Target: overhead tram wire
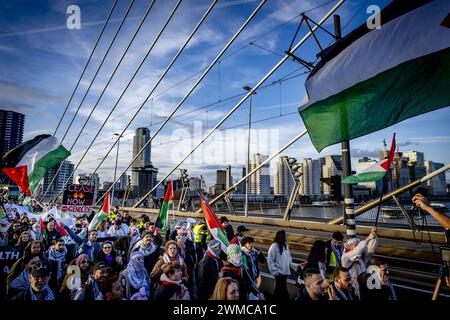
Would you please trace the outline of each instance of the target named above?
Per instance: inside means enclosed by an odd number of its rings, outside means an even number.
[[[220,107],[220,104],[230,101],[236,100],[245,95],[245,93],[240,93],[235,95],[227,97],[218,101],[213,102],[186,112],[180,114],[172,117],[172,120],[186,115],[191,114],[204,109],[209,108],[208,110],[211,110],[215,108]],[[260,87],[259,92],[261,90],[275,85],[298,77],[310,72],[310,71],[303,72],[297,75],[291,76],[301,70],[306,68],[302,66],[297,69],[289,73],[278,79],[273,81],[269,84]],[[92,145],[93,147],[115,139],[116,138],[110,138],[96,143]],[[154,126],[163,122],[163,120],[157,122],[151,123],[148,127],[150,128]],[[188,117],[180,120],[181,121],[186,121],[198,115],[193,115]],[[83,148],[75,150],[75,153],[85,150]],[[132,132],[122,135],[125,136],[133,134]],[[95,160],[101,160],[101,157]]]
[[[181,100],[177,105],[166,118],[162,124],[150,138],[144,146],[139,150],[137,154],[127,167],[126,171],[137,158],[149,144],[156,136],[175,113],[187,99],[197,87],[200,83],[206,76],[212,68],[218,61],[235,40],[251,21],[260,10],[267,1],[268,0],[261,0],[261,1],[244,23],[242,25],[231,38],[228,42],[206,69],[187,93]],[[98,170],[100,166],[104,161],[113,148],[115,144],[119,140],[116,141],[100,163],[97,167],[93,174]],[[120,179],[124,173],[124,172],[114,181],[111,187],[105,194],[109,192],[112,188]],[[150,97],[152,93],[150,93],[140,108],[142,108]],[[122,135],[134,119],[134,116],[125,128],[122,133]]]
[[[59,196],[64,189],[68,182],[71,177],[78,168],[84,158],[92,145],[100,133],[107,122],[109,118],[119,103],[140,69],[153,49],[159,39],[170,21],[181,4],[182,0],[178,0],[171,12],[169,16],[160,30],[158,34],[152,43],[146,54],[135,71],[125,87],[125,88],[112,108],[104,121],[89,145],[82,157],[77,164],[73,172],[65,182],[62,189],[55,198]]]
[[[54,132],[53,136],[56,136],[56,134],[68,109],[78,87],[89,64],[98,45],[106,27],[115,8],[118,1],[119,0],[115,0],[106,19],[104,24],[92,50],[86,63],[79,78],[66,106]]]
[[[222,58],[217,62],[219,63],[233,56],[242,50],[250,46],[250,43],[254,43],[262,39],[268,35],[276,31],[300,16],[301,13],[293,17],[279,24],[265,33],[259,36],[250,42],[246,44],[232,52]],[[174,89],[184,83],[190,80],[194,77],[202,73],[203,69],[190,75],[186,78],[177,83],[154,96],[152,99],[156,99],[162,96],[166,93]],[[308,9],[302,13],[307,13],[315,10],[328,4],[336,1],[337,0],[332,0],[322,4]],[[135,109],[136,109],[140,106],[136,106],[124,112],[107,121],[112,121],[119,118]],[[99,127],[96,127],[86,132],[85,135],[96,130]]]
[[[62,144],[70,129],[82,105],[100,70],[116,39],[132,7],[136,0],[132,0],[129,5],[113,37],[102,59],[100,64],[97,69],[79,105],[69,124],[69,125],[66,129],[65,133],[62,138],[60,143]]]
[[[134,40],[153,6],[156,0],[153,0],[150,4],[145,13],[139,25],[128,44],[119,61],[105,86],[102,92],[90,112],[76,138],[73,142],[69,150],[72,151],[75,145],[92,115],[115,74]],[[133,0],[130,4],[112,40],[109,45],[107,50],[91,81],[89,86],[86,91],[70,124],[61,142],[63,141],[80,109],[102,66],[108,54],[130,11],[135,1]],[[54,182],[64,163],[61,163],[56,172],[51,182],[44,193],[41,200],[42,201],[50,189]]]
[[[250,90],[247,93],[244,98],[243,98],[224,116],[193,149],[175,166],[171,169],[169,173],[162,179],[148,192],[132,207],[134,208],[138,207],[143,201],[147,197],[181,165],[190,155],[194,153],[197,148],[210,136],[216,131],[218,127],[230,117],[232,113],[240,107],[261,85],[291,56],[287,54]],[[346,0],[341,0],[307,33],[290,51],[291,55],[312,35],[314,31],[318,29],[321,24],[328,19],[331,14],[337,10]]]

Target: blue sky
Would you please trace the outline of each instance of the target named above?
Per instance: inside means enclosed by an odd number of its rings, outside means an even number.
[[[19,0],[0,2],[0,108],[15,110],[26,114],[25,139],[44,133],[53,133],[83,68],[112,4],[110,0],[69,1],[63,0]],[[203,122],[203,128],[214,126],[238,100],[218,102],[243,92],[242,86],[253,86],[281,59],[278,55],[287,50],[299,22],[299,18],[289,21],[300,13],[329,1],[297,0],[269,0],[224,56],[179,110],[176,115],[153,141],[152,161],[162,174],[174,165],[173,153],[185,154],[194,145],[189,136],[194,134],[194,120]],[[217,5],[157,90],[131,125],[121,142],[118,170],[123,169],[131,159],[133,130],[141,126],[148,126],[153,131],[158,128],[158,124],[183,97],[199,76],[189,77],[207,67],[228,40],[257,6],[259,1],[221,0]],[[146,96],[211,2],[201,0],[183,0],[175,15],[106,125],[80,167],[81,172],[91,172],[112,144],[113,134],[122,130]],[[364,155],[376,157],[377,151],[381,149],[383,139],[389,141],[395,131],[401,151],[415,150],[424,152],[426,159],[446,163],[450,160],[449,107],[407,120],[391,127],[351,141],[353,161]],[[296,110],[305,95],[304,84],[306,76],[298,63],[289,60],[265,83],[269,84],[291,73],[300,76],[261,89],[253,98],[253,120],[259,121],[252,126],[257,130],[278,130],[280,147],[305,128]],[[156,0],[155,4],[73,151],[70,160],[76,164],[116,100],[175,4],[175,0]],[[78,115],[63,144],[69,148],[88,115],[149,4],[148,0],[136,0]],[[94,74],[131,0],[119,0],[103,36],[59,130],[57,136],[61,138]],[[349,0],[336,12],[341,15],[344,35],[367,19],[366,8],[370,3],[383,7],[389,2],[384,0],[363,1]],[[328,147],[318,155],[307,136],[283,153],[300,159],[340,153],[340,145]],[[190,170],[191,177],[203,173],[209,185],[214,183],[215,171],[226,163],[204,163],[181,166]],[[66,26],[66,8],[74,3],[81,8],[81,30],[69,30]],[[223,128],[244,124],[240,128],[245,130],[248,117],[248,103],[246,103],[224,123]],[[308,61],[314,61],[319,48],[311,38],[297,51],[297,55]],[[115,149],[98,171],[103,181],[112,179],[115,161]],[[317,22],[337,1],[307,13]],[[245,156],[246,148],[246,132],[242,130],[242,139],[237,140],[237,147]],[[323,32],[317,34],[323,46],[327,46],[333,40]],[[169,143],[179,132],[186,139],[181,143]],[[264,152],[254,137],[251,152]],[[211,145],[206,144],[202,155],[207,158]],[[177,116],[209,104],[214,104],[186,115]],[[240,172],[237,163],[233,168],[233,175],[238,176]],[[307,32],[303,25],[297,40]],[[331,19],[324,25],[332,31]],[[279,26],[276,30],[261,38],[266,33]],[[166,90],[181,82],[175,89]]]

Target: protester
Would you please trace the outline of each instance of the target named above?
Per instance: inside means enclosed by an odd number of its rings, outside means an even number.
[[[200,261],[197,266],[197,286],[200,300],[207,300],[212,294],[214,290],[216,284],[219,278],[219,273],[223,266],[223,262],[220,258],[221,248],[221,243],[214,239],[208,243],[208,247],[206,252],[204,256]]]
[[[190,300],[190,296],[188,288],[184,285],[182,280],[183,272],[179,263],[177,262],[168,262],[162,266],[163,273],[160,280],[162,284],[155,290],[154,300]]]
[[[52,245],[54,241],[60,238],[61,238],[61,236],[60,232],[55,229],[56,221],[52,218],[51,218],[46,222],[44,222],[44,230],[41,236],[41,238],[46,248],[48,248]]]
[[[179,254],[178,246],[176,242],[171,240],[166,243],[165,248],[165,253],[161,256],[160,256],[151,273],[150,277],[153,283],[156,284],[160,282],[161,275],[163,274],[162,266],[167,263],[172,262],[177,262],[180,266],[182,273],[181,279],[186,286],[188,283],[188,278],[187,267],[183,259]]]
[[[352,285],[352,279],[348,269],[343,267],[337,267],[333,272],[333,276],[332,291],[331,295],[334,295],[334,300],[339,300],[358,301],[359,299],[357,295],[355,294],[355,290]]]
[[[131,253],[139,252],[143,255],[145,268],[147,270],[147,274],[151,272],[159,257],[159,252],[157,248],[153,242],[154,236],[148,231],[144,231],[141,235],[141,240],[136,243],[131,250]]]
[[[154,222],[149,221],[147,225],[147,229],[154,237],[154,243],[158,249],[160,248],[163,240],[161,235],[159,231],[156,229],[155,224]]]
[[[188,233],[186,227],[182,226],[177,230],[176,240],[178,247],[179,253],[187,267],[188,277],[188,286],[192,298],[195,298],[196,290],[195,276],[194,269],[197,262],[195,246],[193,242],[187,238]]]
[[[230,241],[231,244],[236,244],[241,245],[241,243],[240,242],[243,237],[245,237],[247,231],[249,231],[250,230],[243,225],[241,225],[237,227],[237,232],[233,238]]]
[[[108,237],[109,224],[107,219],[105,218],[100,222],[96,228],[97,233],[97,237],[100,238],[104,238]]]
[[[267,262],[269,271],[275,278],[275,288],[273,296],[277,300],[281,301],[285,301],[289,300],[289,296],[287,288],[287,278],[291,273],[291,269],[298,272],[299,265],[292,262],[291,255],[287,244],[286,233],[284,230],[279,230],[276,234],[274,241],[271,245],[268,252]]]
[[[387,300],[396,301],[397,297],[396,291],[393,285],[389,276],[388,264],[380,258],[376,257],[372,257],[369,261],[368,268],[365,273],[361,274],[359,278],[359,285],[361,293],[361,300],[366,301],[389,301]]]
[[[326,270],[327,278],[331,279],[333,272],[335,268],[341,266],[341,259],[343,252],[343,236],[338,230],[332,234],[332,239],[327,242],[327,252],[326,263],[327,261]]]
[[[94,265],[93,274],[88,276],[88,280],[82,284],[75,294],[73,300],[93,301],[96,300],[105,300],[105,295],[108,284],[110,274],[112,270],[103,262],[99,262]]]
[[[373,227],[369,235],[366,239],[362,241],[358,238],[349,238],[345,244],[345,250],[343,255],[341,259],[341,263],[343,267],[348,268],[352,279],[352,285],[355,289],[355,294],[361,299],[358,278],[361,274],[365,273],[367,268],[367,264],[372,256],[376,250],[378,243],[377,232],[377,228]]]
[[[141,237],[139,230],[137,227],[130,227],[130,235],[125,237],[121,237],[114,242],[114,249],[116,250],[117,254],[121,256],[122,257],[123,265],[126,265],[128,261],[130,249],[132,248],[140,241]]]
[[[22,252],[24,251],[24,250],[32,240],[31,236],[29,231],[23,231],[20,235],[17,241],[16,246],[20,247]]]
[[[69,228],[60,222],[61,225],[66,231],[73,240],[79,245],[78,254],[82,254],[83,253],[87,254],[90,259],[94,261],[100,251],[100,245],[97,241],[97,230],[90,230],[88,234],[88,238],[81,238],[77,235]]]
[[[67,267],[66,262],[67,249],[64,241],[61,237],[60,239],[56,240],[53,245],[49,248],[48,253],[48,258],[50,265],[50,267],[52,274],[49,284],[51,288],[55,289],[59,289],[65,276],[65,272]]]
[[[100,252],[98,254],[95,260],[97,262],[103,262],[114,271],[117,273],[124,269],[123,265],[123,261],[121,256],[116,254],[116,253],[113,247],[113,243],[110,241],[106,241],[102,243]]]
[[[80,254],[76,259],[72,261],[69,265],[75,266],[79,269],[71,271],[71,273],[67,272],[65,277],[63,280],[62,285],[60,290],[61,298],[65,300],[74,300],[76,292],[78,288],[72,284],[73,285],[69,285],[68,282],[72,276],[79,277],[79,285],[82,285],[88,281],[89,277],[92,273],[92,262],[86,254]]]
[[[253,244],[255,241],[253,237],[244,237],[241,241],[243,256],[246,259],[243,259],[244,265],[244,269],[248,270],[249,276],[253,284],[253,286],[259,288],[260,278],[260,274],[259,263],[263,264],[266,263],[266,259],[264,255],[260,250],[253,246]]]
[[[198,224],[194,226],[193,231],[194,237],[194,241],[196,253],[196,260],[199,261],[202,259],[207,249],[207,241],[208,231],[207,227],[205,223],[198,223]]]
[[[118,238],[120,237],[127,236],[130,234],[130,230],[128,226],[120,220],[118,219],[116,219],[113,224],[109,229],[107,233],[108,236],[110,237],[114,237]]]
[[[117,281],[109,281],[107,288],[105,291],[105,296],[107,301],[118,301],[125,300],[125,291],[120,282],[121,281],[115,280]]]
[[[223,227],[227,237],[228,241],[231,241],[234,237],[234,232],[233,228],[229,222],[228,218],[226,216],[222,216],[220,219],[220,221]]]
[[[143,254],[139,251],[136,251],[131,254],[130,259],[128,263],[126,268],[120,274],[119,281],[124,289],[125,291],[125,298],[130,299],[134,294],[138,292],[149,299],[150,295],[151,282],[144,262],[145,258]]]
[[[307,258],[307,262],[305,267],[303,268],[308,269],[315,269],[319,270],[321,274],[323,279],[327,279],[326,272],[326,263],[327,249],[327,245],[324,241],[320,240],[316,240],[313,244],[310,252]]]
[[[315,269],[306,269],[304,273],[304,280],[305,286],[299,293],[295,300],[300,301],[320,301],[327,300],[325,293],[325,289],[323,284],[324,280],[319,270]]]
[[[48,264],[40,264],[38,265],[34,265],[29,275],[29,286],[25,289],[18,293],[12,300],[25,301],[52,301],[57,300],[57,295],[48,285],[50,278],[51,273]]]
[[[430,206],[427,198],[421,193],[419,192],[422,191],[418,189],[419,193],[416,193],[412,199],[412,201],[415,206],[428,213],[445,229],[448,230],[450,229],[450,217],[449,217],[444,214],[439,212]]]
[[[209,299],[210,300],[226,301],[227,300],[232,301],[236,301],[240,300],[239,286],[238,282],[234,279],[230,277],[219,278],[211,296]]]
[[[9,242],[8,236],[8,232],[6,231],[4,232],[0,232],[0,247],[7,246],[8,246]]]
[[[244,269],[242,261],[242,250],[240,246],[236,244],[230,244],[227,249],[227,261],[225,262],[219,275],[221,278],[226,277],[230,277],[238,281],[240,293],[240,299],[244,301],[248,300],[250,295],[254,296],[253,300],[258,299],[264,299],[260,294],[256,284],[252,282],[252,280],[249,275],[248,270]]]
[[[38,256],[30,254],[27,254],[22,258],[16,261],[11,268],[7,276],[6,286],[7,288],[6,295],[10,298],[16,295],[21,291],[28,288],[30,284],[29,276],[32,269],[35,265],[41,264],[44,259],[42,256]]]

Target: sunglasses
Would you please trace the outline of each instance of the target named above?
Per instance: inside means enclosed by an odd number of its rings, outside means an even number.
[[[86,264],[90,262],[87,260],[83,260],[79,263],[82,264]]]
[[[110,246],[105,246],[102,248],[107,249],[112,249],[112,247]]]

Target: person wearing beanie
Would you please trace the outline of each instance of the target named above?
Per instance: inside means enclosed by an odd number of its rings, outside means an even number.
[[[221,245],[219,241],[212,239],[208,244],[206,253],[205,254],[198,264],[197,269],[197,284],[199,296],[199,299],[204,301],[209,299],[213,292],[216,284],[219,278],[219,273],[223,266],[223,262],[220,258],[221,249]]]
[[[338,230],[332,234],[332,240],[327,241],[326,245],[327,249],[326,266],[326,274],[328,279],[332,279],[333,271],[336,267],[341,267],[341,260],[343,252],[343,236]]]
[[[349,272],[352,279],[352,284],[355,290],[356,295],[360,300],[360,290],[358,281],[358,277],[362,274],[366,272],[368,263],[370,259],[375,252],[378,246],[377,227],[373,227],[369,235],[365,240],[361,240],[357,238],[351,238],[346,241],[345,245],[344,254],[342,255],[341,262],[342,267],[349,269]]]
[[[157,261],[159,256],[159,252],[154,242],[154,236],[150,231],[146,230],[141,233],[141,239],[130,249],[131,255],[136,252],[140,252],[144,257],[144,264],[148,274],[153,270],[153,269]]]

